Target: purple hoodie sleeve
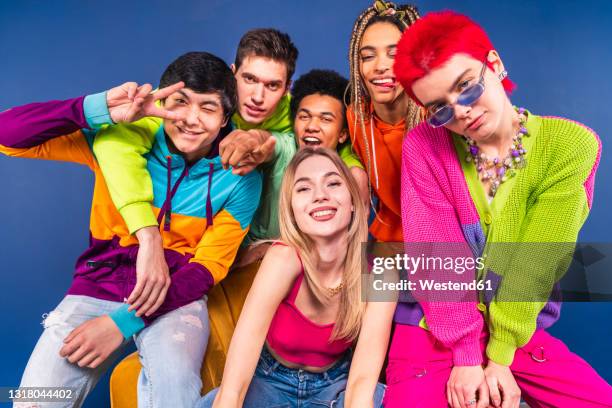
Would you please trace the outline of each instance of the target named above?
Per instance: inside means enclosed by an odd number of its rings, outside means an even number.
[[[204,295],[208,293],[214,284],[214,280],[207,268],[200,264],[195,262],[191,262],[186,264],[171,275],[172,282],[169,288],[165,299],[161,306],[150,316],[135,317],[136,311],[127,312],[129,305],[126,304],[109,314],[125,338],[128,339],[133,335],[137,333],[145,327],[150,325],[156,319],[165,314],[195,301],[202,299]]]
[[[146,326],[149,324],[158,317],[192,302],[200,299],[211,290],[214,284],[214,280],[211,273],[202,264],[195,262],[191,262],[178,269],[171,277],[172,283],[169,288],[166,297],[164,301],[158,310],[150,316],[142,316]]]
[[[89,128],[83,109],[84,96],[63,101],[51,101],[40,103],[33,103],[13,108],[0,113],[0,144],[12,148],[27,148],[39,145],[55,137],[71,133],[83,128]]]

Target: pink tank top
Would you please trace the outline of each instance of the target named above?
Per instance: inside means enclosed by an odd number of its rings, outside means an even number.
[[[329,342],[335,323],[322,325],[313,322],[304,315],[295,305],[295,301],[305,275],[302,268],[302,272],[298,277],[288,296],[279,305],[269,328],[267,336],[267,343],[277,355],[290,362],[306,366],[317,367],[323,367],[331,364],[338,360],[351,345],[351,343],[340,339]]]

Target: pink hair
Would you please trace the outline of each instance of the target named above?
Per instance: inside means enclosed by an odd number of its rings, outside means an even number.
[[[468,55],[480,61],[484,61],[490,51],[495,50],[488,36],[482,27],[466,16],[452,11],[429,13],[417,21],[405,31],[399,41],[393,69],[398,80],[402,85],[407,93],[416,103],[421,104],[412,91],[412,86],[415,81],[427,75],[430,71],[439,67],[445,63],[453,56],[460,53]],[[506,77],[501,83],[508,94],[514,90],[515,84]],[[487,62],[490,69],[493,67]]]

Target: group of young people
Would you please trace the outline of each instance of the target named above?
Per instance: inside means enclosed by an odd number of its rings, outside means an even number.
[[[347,406],[352,407],[518,407],[521,397],[533,407],[612,407],[612,388],[588,364],[546,331],[561,315],[558,300],[507,301],[509,295],[484,298],[475,292],[469,301],[453,302],[414,295],[410,302],[365,302],[362,297],[362,246],[363,242],[463,243],[474,257],[486,256],[486,267],[473,273],[495,278],[498,296],[518,288],[551,294],[560,277],[555,256],[535,260],[526,256],[498,257],[492,243],[575,242],[591,206],[601,144],[593,130],[567,119],[540,116],[513,106],[508,96],[513,86],[500,56],[481,27],[464,15],[449,11],[419,16],[415,7],[377,1],[356,19],[349,45],[350,80],[331,70],[314,69],[291,82],[299,52],[288,35],[273,29],[250,30],[242,37],[232,66],[208,52],[190,52],[173,61],[162,74],[158,89],[129,82],[101,93],[60,101],[30,104],[0,112],[0,152],[12,156],[76,162],[88,166],[95,174],[89,246],[76,263],[73,283],[61,303],[45,318],[43,331],[24,372],[20,387],[74,387],[77,407],[133,337],[142,366],[138,381],[138,406],[165,407]],[[209,333],[206,294],[219,280],[244,268],[256,274],[231,341],[221,386],[201,396],[200,369]],[[378,382],[386,361],[385,382]]]

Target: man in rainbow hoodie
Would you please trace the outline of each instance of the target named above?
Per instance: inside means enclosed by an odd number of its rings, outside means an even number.
[[[297,150],[293,135],[290,108],[291,97],[289,91],[298,55],[297,49],[287,34],[271,28],[251,30],[244,34],[239,43],[234,63],[231,67],[236,80],[238,102],[231,120],[232,130],[220,144],[219,149],[222,164],[227,169],[231,167],[235,175],[246,175],[260,163],[262,157],[274,154],[277,160],[259,169],[263,179],[261,199],[240,254],[248,258],[249,244],[262,239],[271,239],[279,236],[278,212],[278,197],[284,170]],[[111,197],[132,233],[145,228],[157,226],[157,220],[150,208],[153,195],[150,179],[141,157],[151,149],[155,133],[162,122],[159,118],[145,117],[129,129],[118,127],[110,128],[99,134],[93,148],[109,187]],[[147,276],[137,288],[134,299],[137,304],[158,300],[143,295],[144,287],[150,286],[146,283]],[[145,268],[151,271],[162,270],[163,265],[150,261]],[[252,274],[257,270],[257,265],[251,265],[249,269]],[[162,271],[148,274],[162,276]]]
[[[252,163],[273,152],[280,159],[259,169],[262,179],[262,194],[251,198],[257,207],[248,234],[243,241],[238,256],[244,260],[239,267],[234,267],[223,286],[222,297],[217,291],[212,293],[208,309],[211,325],[217,328],[209,338],[209,348],[225,354],[233,331],[232,318],[226,311],[241,307],[253,279],[259,267],[259,262],[251,256],[260,248],[251,244],[259,240],[279,237],[278,209],[278,197],[284,170],[297,149],[291,129],[290,106],[290,79],[294,71],[298,52],[288,35],[273,29],[255,29],[244,34],[239,43],[234,63],[231,67],[236,81],[237,105],[230,123],[232,129],[219,145],[221,164],[235,175],[244,175],[256,167]],[[127,127],[113,127],[100,131],[94,141],[93,149],[107,184],[113,202],[127,225],[129,232],[139,238],[143,231],[151,231],[145,242],[157,239],[159,220],[151,206],[154,197],[153,178],[143,159],[151,149],[162,120],[155,117],[144,117]],[[165,294],[158,284],[169,273],[159,245],[146,245],[147,254],[137,266],[137,284],[128,298],[128,303],[146,310],[162,302]],[[203,372],[211,373],[205,384],[221,375],[224,363],[218,352],[209,354],[203,363]],[[131,379],[134,375],[130,367],[120,363],[118,369]],[[252,151],[255,143],[259,148],[257,152]],[[246,150],[253,154],[249,156],[242,154]]]
[[[127,83],[103,93],[61,101],[29,104],[0,113],[0,152],[12,156],[76,162],[87,166],[96,174],[90,222],[90,245],[77,260],[73,282],[66,296],[44,322],[44,330],[30,358],[22,379],[21,387],[72,387],[70,406],[80,406],[90,390],[133,336],[143,365],[138,384],[139,405],[144,402],[157,407],[191,407],[198,398],[201,389],[200,368],[209,335],[208,317],[205,296],[212,286],[225,277],[247,232],[261,193],[261,176],[255,171],[243,177],[224,169],[218,154],[220,140],[227,132],[226,124],[236,105],[236,86],[232,71],[220,58],[204,52],[193,52],[181,56],[167,68],[161,78],[159,91],[151,95],[151,86]],[[164,117],[165,121],[156,129],[151,150],[142,158],[152,178],[152,211],[163,230],[140,228],[134,236],[111,201],[109,191],[92,148],[97,133],[113,123],[130,122],[144,115]],[[134,295],[138,265],[155,263],[167,265],[169,276],[158,275],[153,285],[142,287],[143,296]],[[140,128],[126,124],[115,126],[129,132]],[[146,301],[124,303],[129,297]],[[155,256],[157,247],[162,248],[161,259]]]

